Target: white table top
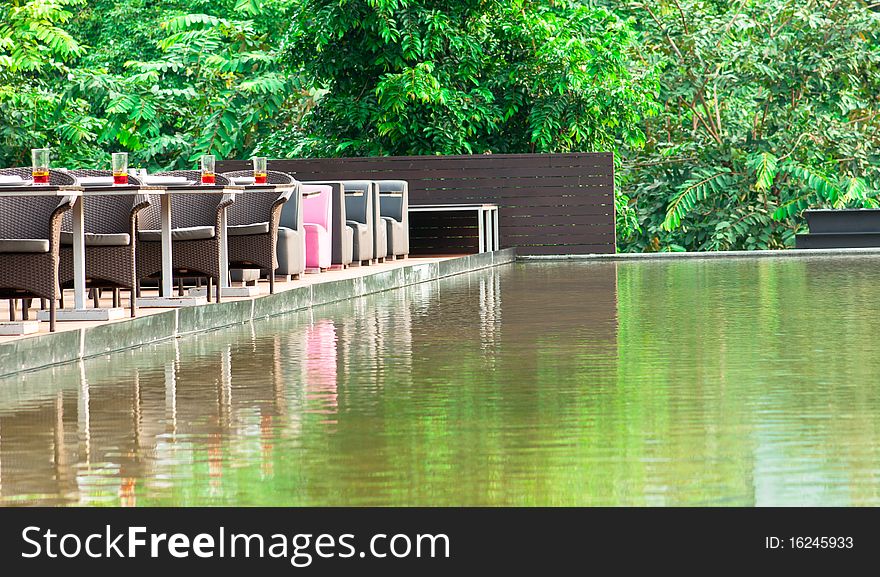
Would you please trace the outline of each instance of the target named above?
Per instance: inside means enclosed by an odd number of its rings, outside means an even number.
[[[4,186],[0,187],[0,197],[42,196],[56,196],[60,197],[67,196],[81,196],[83,192],[83,188],[78,186],[35,185],[28,185],[26,186]]]
[[[444,211],[442,210],[453,211],[482,210],[498,210],[498,204],[486,203],[475,203],[473,204],[429,204],[409,205],[407,209],[411,212],[428,211]]]

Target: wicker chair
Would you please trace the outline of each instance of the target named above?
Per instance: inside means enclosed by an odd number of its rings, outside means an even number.
[[[210,300],[211,280],[217,281],[216,302],[220,302],[220,262],[221,216],[224,209],[233,204],[233,198],[221,192],[214,193],[186,194],[173,195],[172,214],[173,269],[176,278],[195,277],[208,277],[208,296]],[[138,213],[137,266],[138,280],[161,272],[162,265],[160,204],[154,201],[148,208]],[[200,172],[196,170],[160,172],[157,176],[181,176],[194,181],[200,181]],[[219,173],[216,177],[216,185],[228,185],[230,181]]]
[[[14,315],[14,299],[25,299],[22,318],[26,318],[26,310],[31,298],[48,299],[50,308],[50,331],[54,332],[56,323],[56,300],[60,292],[58,271],[61,228],[63,215],[73,206],[74,198],[45,195],[0,198],[0,232],[4,238],[0,240],[0,298],[10,299],[10,312]],[[49,179],[51,185],[74,185],[76,181],[73,176],[61,171],[50,170]],[[0,169],[0,174],[31,178],[31,168]]]
[[[138,212],[150,206],[149,198],[142,194],[121,194],[90,197],[84,204],[85,246],[85,274],[91,289],[110,288],[114,290],[114,306],[119,306],[118,289],[130,290],[130,313],[133,318],[136,314],[135,296],[137,283],[136,264],[136,225]],[[62,227],[59,276],[62,286],[69,286],[74,280],[71,219],[69,213],[64,216]],[[87,177],[111,177],[113,172],[104,170],[73,170],[68,173],[78,178]],[[129,176],[129,184],[140,185],[140,179]]]
[[[236,202],[227,210],[227,243],[230,266],[238,268],[259,268],[268,270],[270,294],[274,293],[275,283],[275,272],[279,267],[277,248],[279,236],[279,226],[282,209],[291,196],[291,191],[280,194],[274,191],[247,191],[237,194]],[[268,184],[298,184],[293,177],[286,173],[277,171],[267,171]],[[236,171],[223,173],[228,179],[252,175],[253,171]]]

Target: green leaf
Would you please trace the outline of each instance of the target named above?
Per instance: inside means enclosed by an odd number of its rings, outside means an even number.
[[[777,171],[777,158],[772,154],[768,152],[761,153],[750,155],[747,161],[747,165],[751,168],[755,176],[755,189],[760,192],[766,192],[772,187],[776,177]]]
[[[734,174],[727,170],[722,169],[713,173],[700,172],[697,177],[684,182],[679,189],[678,193],[668,205],[665,219],[662,225],[663,230],[671,231],[680,226],[682,220],[694,207],[697,203],[706,199],[714,192],[718,191],[727,186],[733,181]]]

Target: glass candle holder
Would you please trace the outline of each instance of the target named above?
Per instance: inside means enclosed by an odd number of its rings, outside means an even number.
[[[45,185],[49,183],[49,168],[50,148],[31,149],[32,159],[32,178],[33,184]]]
[[[254,184],[267,184],[267,157],[253,157],[253,168]]]
[[[112,153],[112,165],[113,185],[128,185],[128,154],[125,152]]]
[[[201,183],[204,184],[212,185],[216,184],[215,165],[215,155],[203,155],[201,158]]]

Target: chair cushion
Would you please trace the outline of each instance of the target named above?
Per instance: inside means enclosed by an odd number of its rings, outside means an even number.
[[[356,221],[351,220],[347,220],[346,223],[348,226],[358,230],[359,235],[360,234],[368,229],[367,225],[363,223]]]
[[[85,246],[128,246],[131,240],[130,235],[126,233],[101,234],[97,233],[84,233]],[[73,245],[73,234],[70,232],[61,231],[61,244],[66,245]]]
[[[172,241],[203,240],[214,238],[215,234],[215,229],[211,226],[198,226],[191,227],[172,229],[171,233]],[[161,242],[161,230],[142,230],[138,232],[139,240],[150,242]]]
[[[259,223],[243,225],[231,225],[227,226],[227,233],[231,236],[239,236],[263,234],[268,234],[269,230],[269,222],[262,222],[264,223]]]
[[[45,253],[49,252],[49,240],[39,239],[0,239],[0,253]]]
[[[250,268],[246,269],[229,269],[230,279],[233,282],[247,282],[258,281],[261,276],[261,270],[258,268]]]
[[[308,231],[312,234],[319,233],[326,233],[327,231],[325,227],[319,224],[315,223],[304,223],[304,229]]]

